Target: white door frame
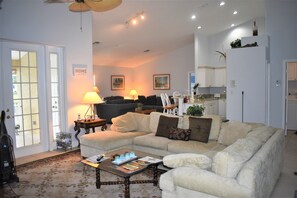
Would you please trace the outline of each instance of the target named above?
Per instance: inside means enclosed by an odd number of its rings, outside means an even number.
[[[282,126],[284,130],[285,134],[286,136],[287,134],[287,123],[288,105],[288,73],[287,75],[288,67],[288,63],[291,62],[297,62],[297,59],[286,59],[288,60],[283,60],[283,76],[282,99]]]

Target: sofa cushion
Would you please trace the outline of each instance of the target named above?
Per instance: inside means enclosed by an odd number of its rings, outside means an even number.
[[[151,132],[156,133],[158,127],[159,119],[161,115],[169,117],[175,117],[179,118],[178,122],[178,126],[176,127],[181,128],[182,128],[182,118],[179,117],[171,114],[162,113],[158,112],[152,112],[150,115],[150,128]]]
[[[138,95],[138,99],[139,103],[145,104],[146,100],[146,97],[142,95]]]
[[[142,136],[148,133],[143,132],[130,132],[122,133],[114,131],[105,131],[103,132],[99,132],[87,134],[85,134],[80,137],[80,141],[81,145],[87,145],[88,147],[95,148],[99,150],[110,150],[115,149],[129,145],[131,145],[135,136]]]
[[[263,126],[258,128],[257,128],[253,130],[247,134],[247,138],[249,138],[253,137],[259,140],[264,144],[276,131],[277,129],[271,127]]]
[[[212,158],[217,152],[222,150],[226,148],[226,146],[221,144],[217,143],[217,141],[211,140],[206,144],[201,142],[195,141],[189,140],[191,141],[174,141],[169,143],[168,146],[168,151],[172,153],[194,153],[207,155],[208,157]]]
[[[191,131],[190,129],[185,129],[175,128],[171,128],[170,130],[169,137],[167,138],[177,140],[183,140],[188,141],[190,139]]]
[[[211,166],[212,160],[208,157],[204,155],[200,154],[187,153],[183,153],[181,154],[176,154],[168,155],[163,158],[163,164],[168,167],[172,168],[183,167],[197,167],[203,169],[209,169]]]
[[[178,123],[178,118],[174,117],[169,117],[161,115],[159,119],[158,128],[157,126],[156,136],[166,137],[167,138],[169,137],[170,129],[172,128],[176,128]]]
[[[206,118],[193,117],[189,117],[189,128],[191,131],[190,140],[194,140],[206,143],[208,142],[210,131],[211,127],[212,119]]]
[[[250,125],[240,122],[236,121],[229,121],[231,122],[223,123],[222,124],[222,125],[218,140],[218,142],[225,145],[229,145],[233,144],[236,140],[241,138],[245,138],[248,133],[252,128]]]
[[[245,138],[246,139],[239,139],[234,143],[228,147],[221,151],[216,154],[213,159],[212,170],[217,174],[224,177],[235,178],[238,173],[244,164],[258,151],[262,144],[261,141],[258,140],[254,138],[253,139],[249,139]]]
[[[111,120],[113,124],[112,125],[112,130],[116,131],[121,132],[135,131],[137,128],[137,122],[135,120],[134,116],[132,114],[126,113],[126,114],[116,117]]]
[[[212,120],[211,128],[209,138],[209,140],[218,140],[220,129],[222,121],[221,117],[217,115],[204,115],[199,118],[211,118]],[[183,117],[182,124],[182,128],[186,129],[189,128],[189,115],[188,117],[187,115]],[[190,117],[194,117],[196,116],[192,116]]]
[[[156,95],[150,95],[152,96],[148,96],[147,95],[146,100],[144,104],[147,105],[156,105],[157,104],[157,100]]]
[[[154,135],[156,134],[152,133],[150,134],[146,134],[148,135],[141,136],[134,138],[133,143],[135,145],[142,146],[159,149],[167,151],[168,149],[168,144],[174,141],[169,139],[168,138],[156,136]]]
[[[149,132],[150,132],[149,124],[150,122],[150,116],[146,114],[135,113],[133,112],[128,112],[128,114],[131,114],[134,118],[135,121],[137,125],[137,127],[136,131]]]

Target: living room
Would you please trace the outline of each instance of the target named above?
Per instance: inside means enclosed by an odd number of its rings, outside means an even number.
[[[131,89],[136,89],[138,93],[146,96],[155,94],[159,95],[161,91],[154,91],[152,88],[153,84],[152,79],[154,74],[170,73],[171,83],[171,88],[168,92],[169,95],[176,90],[186,94],[188,87],[188,72],[195,71],[196,60],[195,39],[198,34],[193,34],[192,41],[193,42],[170,52],[149,63],[142,64],[134,68],[118,68],[93,64],[93,59],[92,12],[82,13],[82,23],[81,23],[79,14],[68,12],[67,4],[59,4],[45,5],[43,1],[31,0],[26,1],[8,0],[4,0],[1,5],[0,16],[0,22],[1,26],[0,35],[1,41],[41,44],[51,46],[58,46],[64,50],[64,78],[62,82],[65,95],[64,101],[63,120],[62,129],[74,133],[74,120],[76,120],[79,114],[84,115],[88,106],[80,104],[83,94],[93,86],[94,73],[96,77],[96,84],[100,89],[102,96],[117,95],[128,96]],[[296,15],[295,10],[296,4],[293,0],[284,2],[276,0],[271,2],[267,0],[265,18],[256,18],[259,29],[259,34],[264,34],[269,35],[270,41],[270,65],[269,116],[269,125],[275,127],[284,128],[284,92],[283,61],[288,60],[296,59],[297,46],[296,43]],[[227,31],[222,33],[213,35],[209,38],[205,38],[206,42],[213,42],[221,43],[217,46],[211,47],[206,52],[213,55],[207,61],[207,65],[214,64],[219,67],[221,64],[218,54],[214,51],[220,50],[223,42],[229,49],[229,43],[237,38],[231,38],[220,42],[215,39],[223,38],[222,34],[227,34]],[[110,86],[110,76],[113,74],[123,74],[126,78],[126,87],[125,91],[111,91]],[[84,76],[73,76],[73,70],[75,65],[84,65],[86,73]],[[7,109],[6,104],[7,103],[6,93],[1,91],[1,100],[6,102],[0,102],[1,109]],[[252,27],[253,19],[242,25],[245,27]],[[56,149],[54,145],[47,145],[46,150]],[[34,149],[28,149],[28,153],[35,153]],[[76,145],[77,141],[73,139],[73,144]],[[280,82],[280,86],[276,86],[276,82]],[[116,9],[110,12],[116,13]],[[1,90],[5,90],[1,86]]]

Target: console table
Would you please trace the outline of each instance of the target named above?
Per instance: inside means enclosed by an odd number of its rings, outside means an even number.
[[[106,119],[96,119],[92,120],[77,120],[73,122],[75,123],[74,130],[78,132],[76,132],[75,137],[78,142],[78,147],[80,147],[80,141],[78,137],[78,133],[79,134],[81,130],[80,130],[81,128],[85,129],[85,134],[88,134],[90,131],[90,127],[94,133],[95,131],[95,127],[100,127],[101,125],[101,131],[107,130]]]

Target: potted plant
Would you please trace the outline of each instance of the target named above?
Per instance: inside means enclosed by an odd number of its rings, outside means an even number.
[[[202,116],[204,111],[205,107],[201,105],[195,105],[188,107],[188,108],[186,112],[187,115],[198,116]]]

